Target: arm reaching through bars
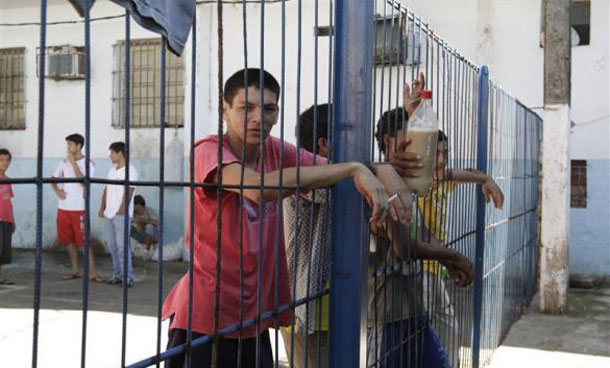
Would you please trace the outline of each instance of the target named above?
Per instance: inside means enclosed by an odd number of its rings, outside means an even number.
[[[299,167],[300,172],[297,177],[297,167],[287,168],[266,173],[264,177],[264,186],[275,187],[280,186],[280,172],[282,176],[282,185],[287,186],[294,186],[299,185],[305,189],[315,189],[330,186],[348,178],[353,178],[357,190],[365,197],[372,209],[371,222],[383,223],[388,215],[388,197],[384,187],[371,172],[371,171],[362,164],[355,162],[315,166]],[[256,203],[273,201],[280,197],[284,197],[294,194],[293,190],[265,189],[251,189],[228,188],[224,190],[240,193],[243,189],[243,195]],[[241,182],[242,164],[234,163],[222,167],[222,184],[229,186],[239,186]],[[243,184],[247,186],[258,186],[262,185],[260,173],[247,167],[244,170]]]
[[[430,232],[424,227],[414,231],[420,233],[413,237],[411,235],[412,229],[406,228],[399,223],[394,222],[390,222],[391,231],[389,232],[383,227],[377,227],[371,226],[371,231],[376,235],[390,240],[395,253],[398,258],[416,260],[433,260],[437,261],[447,268],[452,279],[457,286],[462,287],[470,285],[474,280],[474,269],[472,263],[463,255],[454,249],[441,246],[433,233],[430,233],[429,241],[424,241],[420,238],[422,234]],[[411,239],[417,237],[417,240]]]

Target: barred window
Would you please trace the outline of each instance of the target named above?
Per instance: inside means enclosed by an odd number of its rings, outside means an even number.
[[[130,100],[130,127],[160,127],[160,78],[161,74],[160,65],[161,39],[140,39],[130,41],[130,83],[131,87]],[[184,123],[184,59],[173,54],[166,50],[166,110],[165,115],[166,125],[170,127],[182,127]],[[125,66],[125,41],[120,41],[114,48],[113,91],[113,116],[112,123],[114,127],[125,128],[125,90],[124,86],[125,82],[124,70]]]
[[[0,130],[10,130],[25,129],[25,81],[24,64],[25,48],[8,48],[4,49],[0,49]]]
[[[586,208],[587,200],[587,160],[571,160],[571,207],[580,208]]]
[[[590,44],[590,22],[591,4],[590,0],[572,0],[570,4],[570,24],[573,30],[572,37],[573,46],[582,46]]]

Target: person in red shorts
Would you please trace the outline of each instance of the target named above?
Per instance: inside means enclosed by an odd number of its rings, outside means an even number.
[[[4,184],[0,184],[0,265],[11,263],[12,257],[12,235],[15,231],[16,227],[14,215],[11,200],[13,196],[12,186],[9,182]],[[12,157],[11,152],[3,148],[0,151],[0,179],[9,179],[6,173],[11,163]],[[15,283],[12,280],[0,277],[0,285],[11,285]]]
[[[221,137],[212,135],[199,140],[194,146],[194,180],[197,184],[208,183],[213,187],[197,187],[194,191],[193,223],[188,219],[185,243],[189,246],[192,226],[194,244],[192,337],[208,336],[224,329],[273,311],[275,306],[290,305],[291,299],[285,252],[280,199],[293,194],[298,183],[303,190],[331,186],[345,179],[352,179],[356,187],[371,206],[371,222],[383,223],[389,214],[398,217],[398,213],[389,211],[388,195],[383,185],[365,165],[357,162],[326,164],[326,160],[318,156],[315,168],[313,154],[269,135],[271,130],[278,120],[280,87],[276,79],[266,71],[252,68],[238,71],[227,80],[224,87],[223,119],[227,125],[226,134]],[[216,359],[218,367],[237,368],[239,359],[242,367],[273,367],[274,362],[268,328],[289,325],[291,318],[290,311],[274,316],[261,317],[259,321],[236,332],[221,335],[218,340]],[[189,298],[189,277],[187,272],[176,284],[167,297],[163,307],[163,319],[170,319],[168,348],[179,346],[187,341]],[[213,354],[212,343],[207,343],[190,351],[192,367],[210,367]],[[221,259],[218,321],[215,319],[217,246],[220,235]],[[185,356],[181,354],[166,360],[166,368],[183,367]],[[224,188],[219,192],[212,186],[221,182]],[[265,189],[261,190],[261,172],[265,172],[264,181]],[[281,183],[285,186],[294,188],[280,191],[277,187]],[[219,216],[221,221],[220,234],[216,231]],[[222,149],[222,159],[219,163],[218,149]],[[249,188],[240,190],[240,183]]]
[[[79,278],[78,255],[77,248],[84,249],[85,211],[85,185],[81,183],[64,183],[61,188],[57,183],[52,183],[52,187],[59,200],[57,214],[57,233],[59,245],[68,247],[71,266],[71,272],[63,277],[64,280]],[[54,178],[81,178],[85,176],[86,168],[86,159],[82,153],[82,149],[85,143],[82,134],[71,134],[65,138],[67,145],[67,156],[59,164],[53,174]],[[90,280],[98,282],[104,281],[97,273],[95,265],[93,248],[89,251]],[[89,161],[90,177],[94,174],[94,163]]]

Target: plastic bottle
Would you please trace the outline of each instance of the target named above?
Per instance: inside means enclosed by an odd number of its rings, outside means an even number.
[[[421,156],[423,166],[419,171],[419,176],[414,178],[405,178],[409,188],[419,195],[426,195],[432,186],[433,180],[433,172],[436,159],[438,132],[438,120],[436,114],[432,108],[432,93],[429,89],[422,91],[422,100],[417,108],[409,119],[406,131],[406,138],[411,141],[406,150],[409,152],[414,152]]]

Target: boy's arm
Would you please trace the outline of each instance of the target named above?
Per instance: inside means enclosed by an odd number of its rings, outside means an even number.
[[[157,217],[153,210],[151,209],[148,213],[148,224],[149,224],[156,227],[157,226],[159,225],[159,222]]]
[[[472,263],[463,255],[454,249],[441,246],[432,242],[417,241],[415,248],[416,258],[418,259],[433,260],[437,261],[447,268],[451,277],[456,285],[461,287],[469,285],[474,281],[474,269]]]
[[[123,197],[121,204],[117,213],[120,215],[124,215],[125,214],[125,210],[126,204],[125,197]],[[133,194],[135,190],[135,188],[131,187],[129,187],[128,195],[126,200],[130,202]]]
[[[492,180],[489,176],[482,172],[474,169],[449,169],[445,171],[448,179],[457,183],[469,183],[482,184],[488,180]]]
[[[420,156],[412,152],[407,152],[407,149],[411,142],[409,141],[403,141],[398,146],[390,159],[390,163],[401,177],[418,177],[421,173],[421,168],[423,165]],[[403,102],[403,106],[406,112],[407,118],[411,117],[421,102],[421,96],[422,92],[425,87],[425,77],[423,73],[420,73],[418,79],[413,82],[413,86],[411,89],[408,84],[404,84]]]
[[[14,211],[12,207],[11,208],[11,215],[13,220],[12,225],[12,233],[15,233],[16,229],[16,217],[14,215]]]
[[[492,178],[483,172],[474,169],[458,170],[447,170],[447,176],[449,180],[458,183],[474,183],[482,185],[482,191],[487,203],[491,199],[492,199],[496,208],[502,208],[504,200],[504,196],[501,190]]]
[[[401,221],[405,226],[409,225],[411,219],[412,197],[412,193],[405,181],[398,173],[392,165],[387,163],[381,163],[377,164],[373,164],[371,168],[373,172],[384,186],[389,197],[392,197],[389,211],[392,213],[392,218],[398,218],[405,219],[405,221]]]
[[[270,172],[264,174],[264,186],[278,187],[280,183],[280,172],[282,176],[282,184],[286,186],[294,186],[299,185],[304,189],[315,189],[330,186],[348,178],[353,179],[357,189],[367,200],[372,209],[371,222],[385,222],[388,210],[388,197],[383,186],[363,164],[356,162],[316,166],[301,166],[298,181],[296,167],[287,168]],[[244,196],[257,203],[271,201],[294,194],[294,190],[264,189],[262,192],[258,189],[243,189]],[[222,185],[235,186],[234,188],[222,188],[225,190],[237,193],[241,192],[239,186],[241,182],[242,167],[241,163],[232,163],[222,167]],[[246,167],[244,170],[243,185],[257,187],[261,185],[261,177],[260,173]],[[218,182],[217,175],[214,182]]]
[[[104,188],[100,206],[100,210],[98,211],[98,215],[99,217],[103,217],[105,215],[103,215],[105,210],[106,204],[106,192],[107,188],[105,186]]]
[[[67,196],[65,192],[61,187],[60,189],[57,183],[51,183],[51,186],[54,192],[57,197],[63,200],[66,199]],[[52,176],[56,178],[63,177],[62,164],[60,163],[54,172]]]
[[[472,283],[474,279],[474,272],[472,263],[463,255],[457,251],[453,249],[441,246],[435,235],[431,232],[429,242],[425,242],[421,240],[412,241],[409,230],[400,224],[393,222],[390,224],[392,233],[390,237],[394,251],[397,257],[402,259],[421,260],[436,260],[445,266],[449,272],[456,285],[461,287],[466,286]],[[377,235],[387,238],[389,236],[381,231]],[[427,231],[424,227],[421,231]]]
[[[65,191],[58,186],[57,183],[51,183],[51,186],[53,190],[57,197],[63,200],[66,199],[66,195]]]
[[[78,165],[76,160],[73,155],[68,155],[68,161],[71,165],[73,169],[74,174],[76,178],[83,178],[84,176]],[[86,187],[85,183],[81,183],[80,182],[81,186]],[[85,164],[88,165],[87,161]]]

